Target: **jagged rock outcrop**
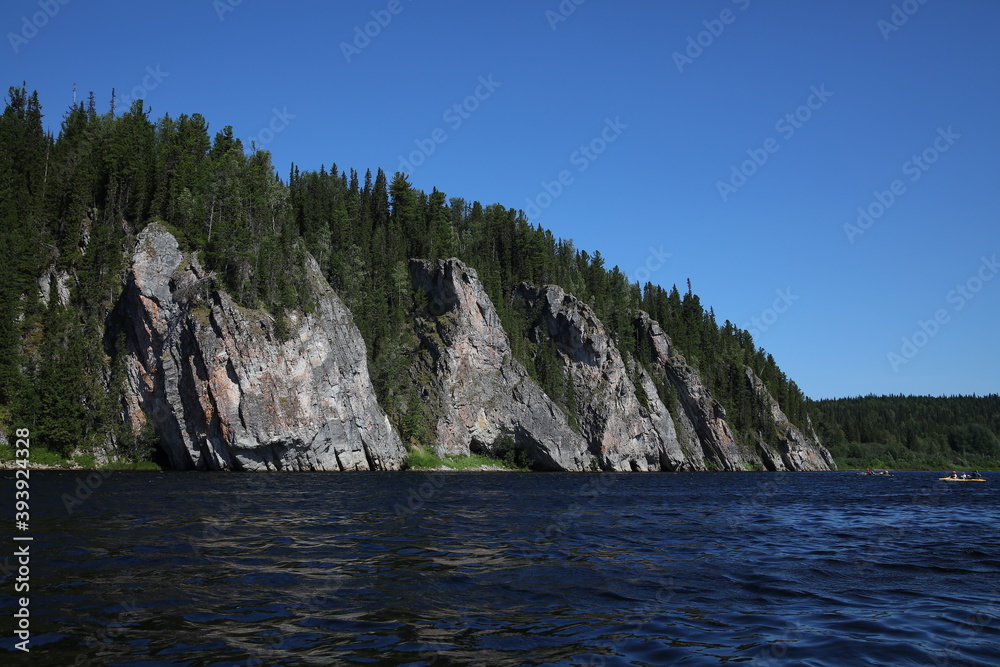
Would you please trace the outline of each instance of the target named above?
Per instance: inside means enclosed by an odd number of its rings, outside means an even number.
[[[710,462],[710,467],[723,470],[741,470],[758,467],[769,467],[756,452],[749,451],[738,443],[727,421],[725,408],[713,397],[695,369],[688,365],[683,356],[676,352],[669,338],[656,321],[651,319],[647,313],[640,311],[635,313],[638,335],[645,335],[652,357],[654,370],[661,373],[664,379],[670,383],[676,391],[680,409],[678,417],[687,440],[685,449],[691,456]]]
[[[269,314],[241,308],[207,276],[194,256],[182,254],[174,237],[163,225],[153,222],[138,237],[122,305],[128,326],[129,416],[137,430],[145,420],[153,420],[172,467],[205,469],[360,470],[400,468],[405,453],[400,440],[377,402],[368,373],[364,343],[350,315],[323,278],[316,263],[309,258],[307,270],[316,306],[314,313],[288,313],[288,339],[279,341]]]
[[[637,332],[646,338],[656,379],[636,360],[622,358],[617,346],[591,308],[557,286],[536,287],[523,283],[514,294],[530,329],[528,334],[536,354],[547,347],[558,359],[567,381],[565,392],[555,383],[568,414],[539,387],[513,357],[510,340],[475,271],[456,259],[434,261],[410,260],[413,287],[424,296],[414,326],[420,340],[420,352],[410,368],[433,426],[438,454],[497,453],[497,443],[506,434],[542,468],[580,470],[595,462],[602,470],[625,471],[680,470],[820,470],[833,466],[828,454],[802,435],[773,404],[779,442],[740,442],[727,422],[725,409],[711,394],[695,370],[673,349],[669,338],[646,313],[636,313]],[[672,388],[669,407],[662,398],[665,387]]]
[[[58,268],[53,254],[49,265],[38,278],[39,300],[43,306],[47,306],[51,300],[53,284],[56,291],[55,295],[59,305],[66,306],[70,303],[71,286],[77,277],[65,268]],[[88,209],[80,221],[79,230],[79,244],[78,248],[82,255],[86,255],[90,240],[92,227],[99,214],[98,209],[93,207]]]
[[[68,271],[63,269],[57,270],[54,265],[46,269],[38,279],[39,297],[40,303],[46,306],[50,303],[53,284],[55,287],[57,300],[60,305],[65,306],[69,304],[70,300],[70,285],[72,278]]]
[[[752,388],[769,402],[780,442],[741,443],[734,435],[726,419],[726,411],[711,394],[697,373],[673,347],[669,338],[657,322],[651,319],[647,313],[638,310],[635,314],[637,331],[644,336],[651,352],[654,370],[672,385],[677,393],[680,428],[685,451],[695,457],[695,439],[700,444],[701,454],[711,467],[724,470],[766,469],[771,471],[794,470],[831,470],[836,468],[828,451],[817,442],[805,437],[787,418],[756,375],[749,368]]]
[[[584,470],[589,466],[591,457],[585,440],[570,425],[565,414],[530,377],[524,367],[513,358],[509,338],[475,271],[456,259],[436,261],[411,260],[409,267],[414,288],[427,296],[426,306],[418,313],[415,328],[421,342],[421,350],[411,369],[431,417],[438,454],[466,454],[480,452],[493,455],[505,434],[541,468],[557,470]]]
[[[585,470],[596,465],[605,470],[834,470],[828,451],[789,421],[759,378],[747,369],[747,381],[771,410],[778,438],[742,444],[726,422],[726,413],[656,323],[644,313],[636,313],[636,330],[651,350],[651,364],[624,358],[591,308],[557,286],[522,286],[516,291],[530,323],[533,346],[552,345],[566,378],[565,412],[514,358],[511,342],[475,271],[457,260],[410,261],[412,286],[427,297],[418,308],[413,327],[421,344],[409,370],[432,423],[438,454],[498,453],[511,442],[544,470]],[[399,469],[406,451],[376,400],[367,368],[365,345],[349,313],[330,288],[313,259],[306,262],[316,308],[312,313],[288,313],[286,338],[280,340],[270,314],[239,307],[202,268],[195,256],[183,253],[165,226],[152,222],[138,237],[120,313],[127,326],[127,414],[137,431],[149,420],[155,425],[165,453],[174,468],[265,470],[354,470]]]
[[[534,287],[523,283],[517,295],[524,300],[529,310],[538,313],[539,321],[533,336],[548,336],[553,342],[573,385],[576,416],[591,450],[599,459],[602,469],[628,471],[699,469],[700,464],[687,458],[678,440],[675,426],[667,408],[659,398],[655,385],[644,368],[635,364],[629,369],[614,343],[590,307],[556,286]]]
[[[779,440],[773,444],[777,449],[785,469],[803,471],[816,471],[837,470],[836,465],[831,454],[820,442],[818,437],[813,430],[811,437],[805,436],[801,430],[791,423],[762,381],[748,366],[744,371],[753,390],[766,401],[774,420]]]

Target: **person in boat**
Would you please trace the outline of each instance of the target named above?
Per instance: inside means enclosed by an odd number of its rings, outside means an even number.
[[[952,478],[957,479],[958,477],[958,475],[956,471],[953,471],[951,475]]]
[[[974,471],[972,474],[971,478],[974,479],[981,479],[982,477],[981,473],[978,472],[980,471]]]

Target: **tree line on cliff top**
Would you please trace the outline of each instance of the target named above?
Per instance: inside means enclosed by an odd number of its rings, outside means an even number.
[[[352,312],[367,346],[370,370],[380,402],[407,440],[427,440],[431,431],[414,412],[418,389],[407,371],[417,343],[410,318],[417,300],[409,281],[408,258],[459,258],[476,270],[511,336],[515,355],[568,412],[573,398],[552,346],[527,335],[533,318],[512,295],[519,283],[557,284],[593,307],[613,335],[624,357],[649,365],[650,354],[637,334],[633,310],[644,309],[661,325],[729,413],[731,425],[746,438],[774,432],[768,408],[752,390],[743,373],[744,364],[755,370],[793,422],[804,425],[810,402],[764,350],[755,347],[750,334],[704,308],[694,291],[633,283],[617,266],[608,268],[600,252],[588,252],[530,222],[520,210],[415,189],[402,173],[342,171],[336,165],[307,172],[293,165],[285,181],[277,173],[266,150],[248,150],[227,125],[213,135],[200,113],[152,120],[140,99],[123,112],[98,112],[93,94],[65,111],[57,135],[45,132],[38,94],[12,86],[0,124],[0,241],[8,253],[0,272],[0,425],[26,424],[41,442],[62,453],[98,448],[112,434],[125,455],[142,456],[143,447],[121,420],[123,339],[115,310],[135,235],[151,220],[165,220],[185,249],[196,251],[223,287],[244,307],[270,310],[279,335],[287,335],[285,312],[313,308],[304,268],[308,252]],[[70,289],[66,304],[59,297],[60,279]]]

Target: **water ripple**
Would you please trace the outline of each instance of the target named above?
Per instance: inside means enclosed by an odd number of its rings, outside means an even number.
[[[1000,517],[996,495],[988,490],[939,487],[933,474],[910,473],[881,481],[845,474],[767,474],[585,475],[497,473],[260,475],[114,474],[70,516],[58,498],[75,483],[71,472],[32,476],[33,515],[41,516],[33,545],[40,564],[32,573],[33,641],[30,664],[211,665],[371,663],[389,665],[593,665],[708,664],[749,661],[756,665],[1000,664],[1000,539],[992,528]],[[6,637],[0,641],[3,664],[29,664]],[[13,587],[4,577],[5,605]]]

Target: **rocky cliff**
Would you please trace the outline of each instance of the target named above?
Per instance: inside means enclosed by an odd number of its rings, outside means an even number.
[[[410,261],[410,275],[416,296],[412,327],[420,344],[408,370],[439,454],[503,454],[511,447],[545,470],[659,471],[720,469],[823,470],[834,468],[829,452],[789,421],[761,381],[747,368],[747,382],[771,410],[778,439],[741,443],[726,421],[726,413],[658,325],[644,313],[636,313],[636,330],[651,350],[651,364],[625,357],[591,308],[558,287],[522,285],[514,295],[533,350],[554,349],[562,391],[549,397],[515,356],[509,336],[475,271],[458,260]],[[121,306],[127,331],[127,415],[138,432],[147,421],[153,422],[172,467],[180,469],[283,470],[380,470],[401,468],[406,450],[377,401],[368,373],[365,345],[349,313],[309,258],[307,272],[316,307],[312,313],[288,313],[288,335],[280,339],[269,313],[239,307],[202,268],[195,256],[182,252],[167,227],[153,222],[138,237]]]
[[[534,338],[547,337],[552,341],[572,384],[573,411],[591,450],[598,458],[602,469],[625,471],[696,469],[701,467],[700,462],[685,455],[678,440],[674,423],[666,407],[659,398],[654,383],[644,369],[633,364],[631,370],[591,308],[557,286],[534,287],[525,284],[517,291],[529,310],[537,313],[536,328],[530,333]]]
[[[639,335],[645,337],[651,353],[653,370],[676,390],[678,404],[676,410],[689,456],[706,462],[710,467],[723,470],[743,470],[756,467],[766,467],[760,456],[738,444],[726,419],[726,412],[722,405],[712,396],[695,369],[688,365],[684,357],[675,350],[669,338],[657,322],[653,320],[646,313],[639,311],[636,315],[636,329]]]
[[[474,271],[455,259],[435,262],[411,260],[410,271],[414,288],[427,299],[416,314],[415,329],[421,341],[421,349],[411,369],[430,416],[439,454],[469,454],[473,452],[497,455],[503,436],[509,436],[517,449],[523,451],[541,468],[553,470],[584,470],[591,462],[586,441],[570,425],[564,412],[532,381],[524,367],[513,358],[510,342],[493,305]]]
[[[776,449],[784,468],[788,470],[811,471],[836,470],[836,465],[831,454],[821,443],[809,424],[811,433],[808,437],[788,419],[761,379],[749,367],[745,371],[748,381],[753,389],[768,405],[773,418],[778,436],[778,441],[768,444]]]
[[[511,342],[475,271],[456,259],[433,261],[413,260],[410,264],[411,281],[419,296],[414,328],[420,341],[419,352],[410,369],[433,427],[438,454],[498,453],[498,445],[505,434],[541,468],[571,470],[598,467],[607,471],[742,470],[819,470],[833,467],[826,450],[801,434],[774,405],[779,442],[740,442],[726,421],[726,411],[673,346],[658,324],[643,313],[636,313],[636,329],[651,349],[651,371],[632,359],[625,359],[593,309],[558,287],[522,284],[515,294],[513,307],[526,322],[532,355],[550,346],[558,358],[557,380],[546,385],[560,390],[558,402],[545,393],[513,354]],[[663,387],[674,388],[665,399]]]
[[[752,388],[770,407],[780,441],[768,443],[762,436],[755,442],[739,442],[726,420],[726,410],[711,394],[697,373],[673,347],[670,339],[657,322],[651,319],[646,313],[640,311],[635,314],[637,335],[644,336],[651,352],[653,370],[676,390],[678,420],[681,424],[682,442],[690,456],[697,458],[700,454],[712,468],[726,470],[765,469],[773,471],[788,470],[830,470],[837,469],[828,451],[821,445],[816,437],[807,438],[788,420],[762,382],[749,368],[745,369]]]
[[[309,260],[308,273],[316,305],[314,313],[288,313],[288,338],[278,339],[272,318],[265,312],[240,308],[204,273],[196,257],[180,252],[177,241],[162,224],[152,223],[138,236],[122,306],[128,324],[128,383],[132,392],[127,414],[137,429],[147,420],[153,420],[172,467],[180,469],[311,470],[368,470],[399,469],[406,451],[376,400],[367,369],[365,345],[346,308],[326,283],[314,261]]]

